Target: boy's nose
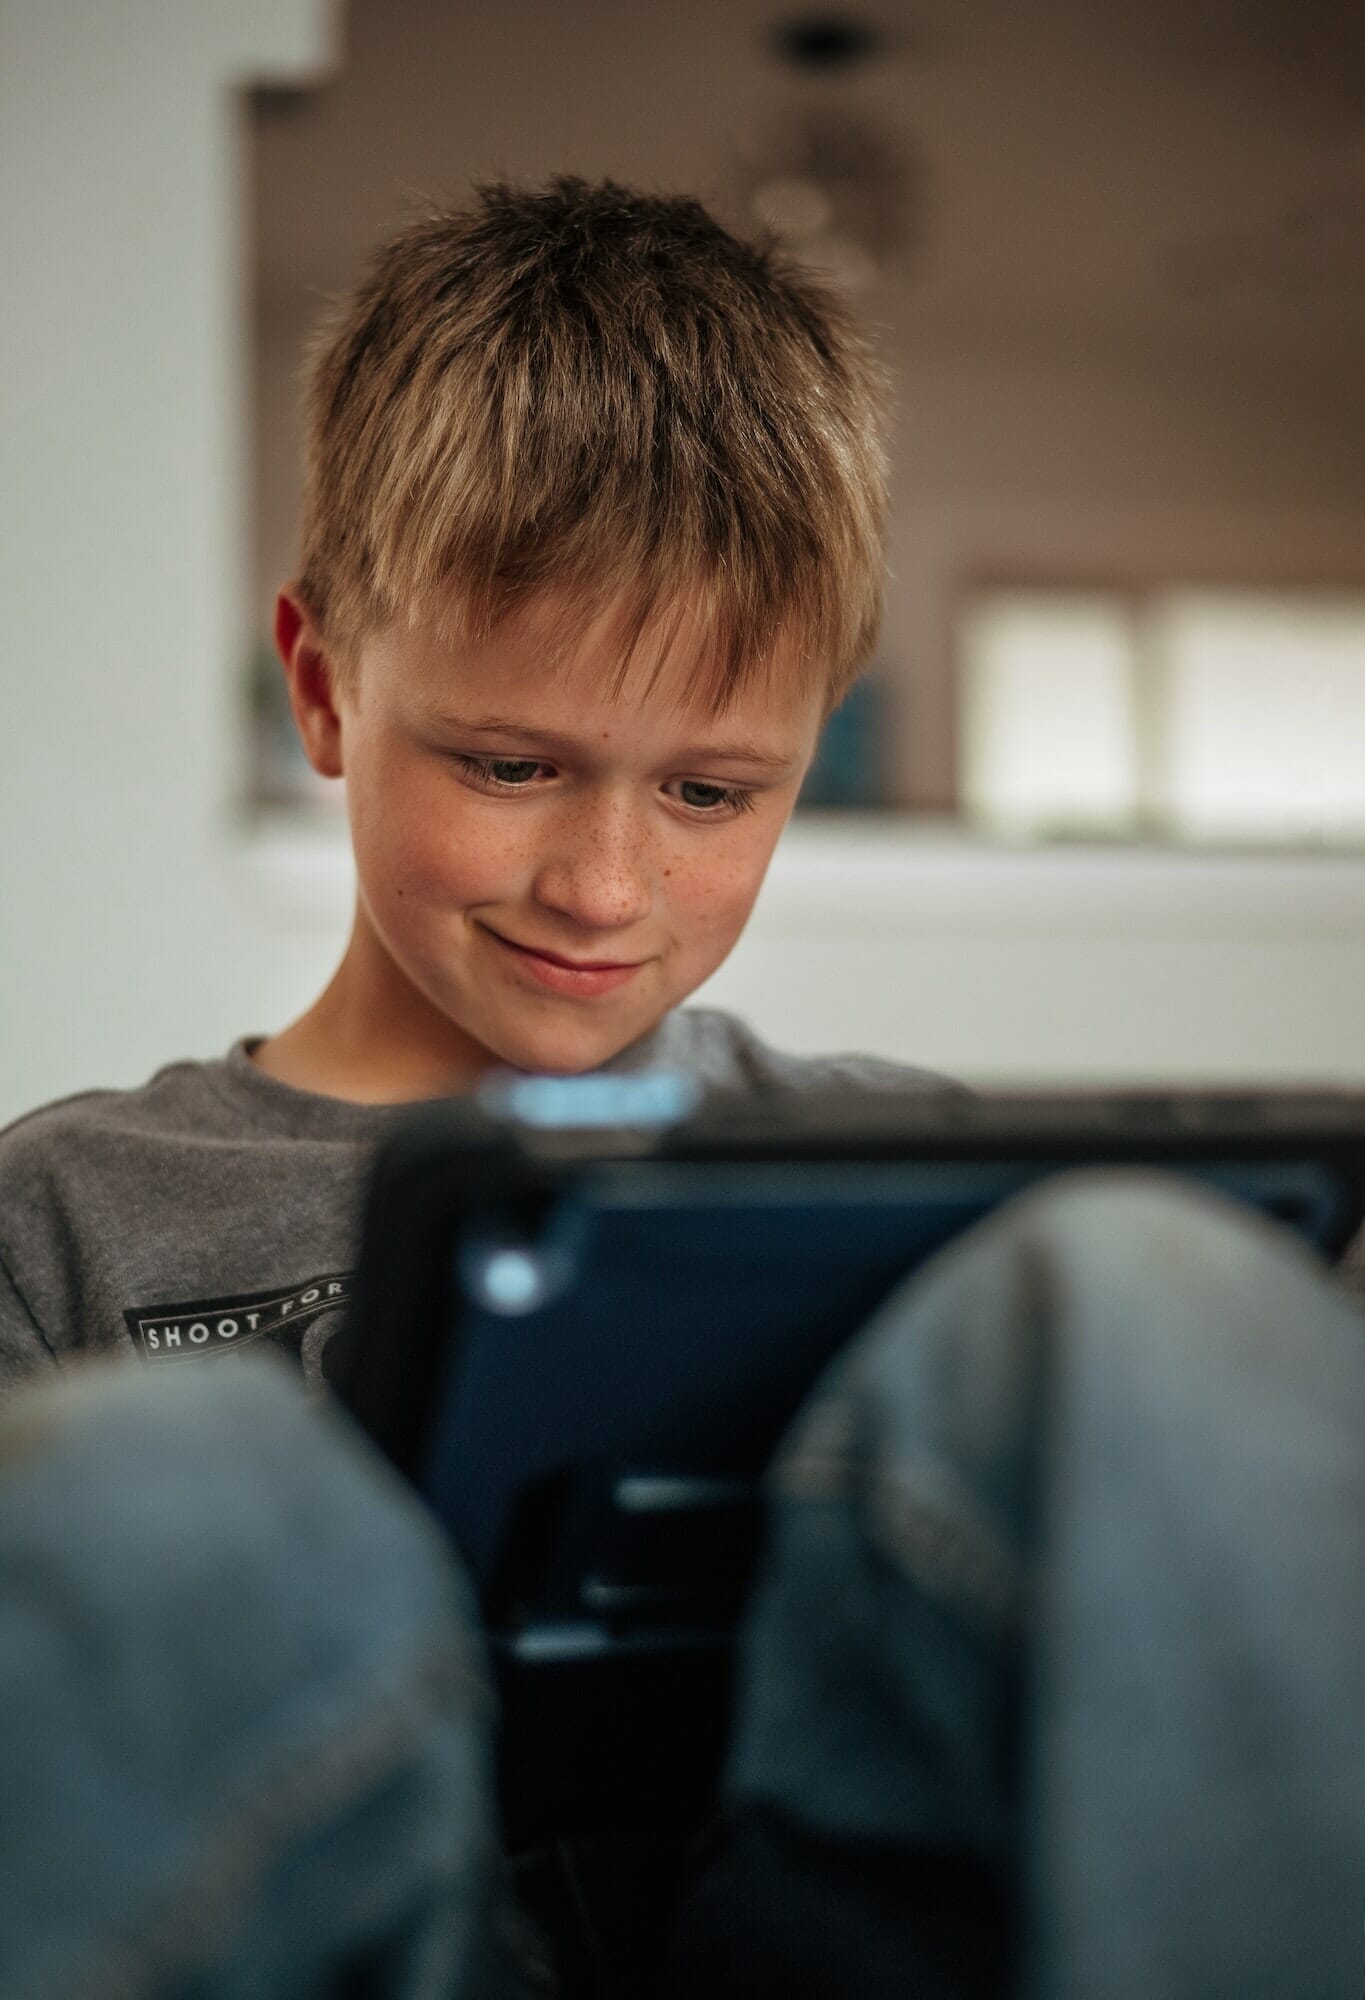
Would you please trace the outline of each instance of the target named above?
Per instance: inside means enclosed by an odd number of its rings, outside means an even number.
[[[559,828],[551,850],[536,873],[535,891],[538,901],[587,929],[621,929],[646,917],[651,909],[653,864],[649,836],[633,814],[609,806],[590,814],[582,814]]]

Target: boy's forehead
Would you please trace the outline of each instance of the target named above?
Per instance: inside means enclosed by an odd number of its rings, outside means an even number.
[[[685,724],[703,734],[732,733],[741,720],[747,735],[760,728],[789,739],[803,739],[820,721],[821,698],[798,670],[797,642],[776,640],[769,658],[717,708],[707,691],[714,684],[713,657],[698,619],[684,611],[647,622],[632,643],[623,637],[629,612],[617,602],[574,631],[564,604],[548,591],[502,622],[486,638],[463,639],[454,623],[432,616],[390,636],[389,663],[424,709],[464,719],[471,710],[536,721],[552,711],[559,716],[615,715]]]

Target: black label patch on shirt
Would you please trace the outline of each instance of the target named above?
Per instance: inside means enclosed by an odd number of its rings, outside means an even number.
[[[340,1324],[340,1316],[325,1329],[318,1324],[324,1316],[344,1313],[354,1296],[354,1272],[342,1272],[310,1277],[290,1287],[250,1294],[125,1309],[124,1318],[135,1347],[144,1360],[155,1363],[180,1361],[221,1354],[263,1341],[289,1349],[308,1374],[320,1369],[322,1347]]]

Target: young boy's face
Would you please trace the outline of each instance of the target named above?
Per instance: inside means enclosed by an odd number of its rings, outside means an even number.
[[[738,698],[720,719],[678,702],[688,663],[685,643],[674,646],[654,691],[604,698],[614,658],[605,621],[592,628],[563,671],[546,672],[544,636],[552,629],[554,602],[543,600],[484,644],[454,652],[431,628],[394,629],[362,643],[351,689],[335,703],[335,764],[345,775],[359,890],[351,998],[363,1007],[369,1030],[427,1044],[446,1084],[495,1064],[571,1073],[595,1067],[646,1033],[719,967],[741,934],[815,748],[821,718],[819,698],[757,692]]]

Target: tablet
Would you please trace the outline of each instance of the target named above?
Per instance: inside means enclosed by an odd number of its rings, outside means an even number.
[[[1085,1167],[1135,1166],[1188,1176],[1278,1219],[1334,1258],[1360,1225],[1365,1184],[1365,1096],[1172,1093],[703,1098],[687,1075],[659,1070],[639,1077],[498,1078],[476,1097],[417,1112],[379,1154],[367,1203],[355,1309],[339,1343],[337,1384],[344,1403],[439,1516],[475,1584],[501,1699],[499,1782],[505,1830],[513,1846],[610,1827],[671,1824],[705,1806],[723,1753],[734,1634],[762,1536],[762,1476],[784,1431],[833,1356],[926,1259],[1040,1177]]]

